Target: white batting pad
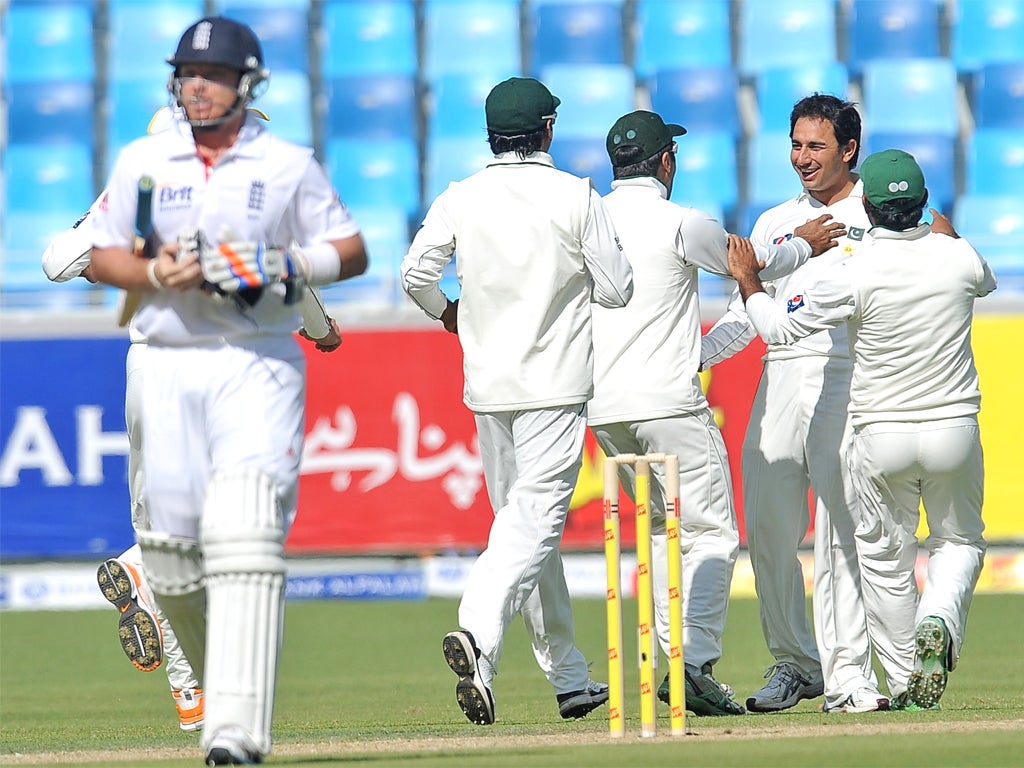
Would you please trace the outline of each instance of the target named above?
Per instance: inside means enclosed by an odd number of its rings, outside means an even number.
[[[200,532],[206,563],[208,605],[207,664],[204,685],[206,708],[203,743],[205,749],[219,728],[240,725],[263,754],[270,753],[270,734],[279,648],[283,627],[285,573],[283,520],[274,479],[253,467],[214,474],[207,491]]]

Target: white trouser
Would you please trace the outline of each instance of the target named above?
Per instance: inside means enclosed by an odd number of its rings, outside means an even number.
[[[595,426],[592,430],[605,455],[659,453],[675,454],[679,459],[680,505],[680,545],[683,567],[683,625],[684,657],[687,664],[700,668],[705,663],[715,664],[720,659],[732,576],[739,544],[725,444],[709,408],[695,413],[647,421]],[[665,464],[656,463],[651,466],[650,506],[656,626],[661,647],[667,658],[669,651],[666,515],[664,492],[665,482]],[[635,468],[630,465],[619,465],[619,478],[629,498],[635,502],[636,479]]]
[[[150,530],[150,522],[146,509],[143,491],[142,452],[142,403],[143,371],[147,348],[145,344],[137,342],[130,345],[126,358],[126,386],[125,415],[129,441],[128,466],[128,480],[133,530]],[[136,544],[117,557],[133,566],[141,579],[139,586],[143,599],[153,611],[161,627],[163,641],[164,665],[168,681],[172,690],[200,687],[200,683],[186,657],[171,626],[155,598],[145,577],[140,547]]]
[[[885,671],[891,695],[905,691],[913,663],[915,625],[927,615],[943,618],[952,639],[948,668],[954,668],[962,644],[969,607],[983,563],[986,546],[983,536],[982,510],[984,471],[979,429],[976,416],[915,423],[874,423],[855,429],[850,461],[861,509],[857,540],[863,571],[863,583],[873,643]],[[926,583],[919,599],[915,571],[918,548],[916,533],[922,502],[930,532],[925,544],[929,554]]]
[[[517,613],[522,613],[538,664],[558,694],[584,689],[589,677],[586,659],[576,646],[571,601],[565,580],[559,547],[572,496],[580,471],[586,428],[585,404],[526,411],[475,414],[484,474],[495,516],[486,548],[474,563],[459,608],[459,626],[471,632],[486,662],[480,669],[489,688],[491,671],[498,672],[505,631]]]
[[[752,407],[742,453],[743,505],[749,551],[754,574],[763,633],[769,650],[776,661],[794,663],[813,678],[823,675],[827,706],[837,706],[857,688],[875,687],[855,539],[855,501],[845,457],[848,428],[847,411],[851,370],[850,360],[813,356],[766,362]],[[812,598],[815,633],[810,632],[798,549],[809,525],[808,492],[813,487],[815,499],[814,586]]]

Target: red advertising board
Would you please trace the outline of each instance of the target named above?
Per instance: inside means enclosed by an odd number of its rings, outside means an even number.
[[[492,516],[482,473],[473,417],[462,402],[462,360],[458,338],[439,330],[349,331],[340,351],[322,355],[309,346],[307,428],[297,518],[287,542],[290,554],[420,553],[480,550],[485,546]],[[758,342],[706,375],[704,384],[730,454],[740,522],[739,453],[764,348]],[[588,438],[584,465],[563,538],[564,549],[595,549],[602,546],[601,454],[592,438]],[[631,541],[630,525],[623,525],[624,538]]]

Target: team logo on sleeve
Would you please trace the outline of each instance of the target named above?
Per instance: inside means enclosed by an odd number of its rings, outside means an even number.
[[[787,303],[787,312],[790,313],[794,312],[805,305],[804,296],[800,294],[789,299]]]
[[[780,245],[787,241],[792,240],[793,236],[792,232],[784,235],[779,236],[773,239],[773,244]]]

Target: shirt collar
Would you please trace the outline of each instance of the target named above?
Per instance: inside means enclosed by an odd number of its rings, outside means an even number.
[[[657,192],[664,199],[668,199],[668,191],[666,186],[658,178],[651,176],[642,176],[615,180],[611,182],[611,186],[612,190],[627,187],[646,189]]]
[[[821,207],[826,207],[822,203],[811,196],[806,190],[802,190],[796,199],[799,202],[809,202],[812,206]],[[853,198],[863,198],[863,184],[858,175],[854,174],[856,180],[855,184],[848,197]]]
[[[246,119],[242,126],[235,144],[229,149],[225,156],[257,157],[263,154],[262,139],[268,134],[262,122],[252,115],[247,113]],[[175,156],[190,158],[195,156],[197,150],[191,126],[182,112],[175,116],[175,122],[172,129],[176,134],[174,141]]]
[[[524,158],[520,158],[516,152],[512,151],[495,155],[493,160],[487,164],[487,167],[523,165],[542,165],[554,167],[554,161],[550,154],[540,151],[534,152]]]
[[[902,231],[896,231],[877,226],[870,228],[869,233],[874,239],[912,240],[916,240],[930,233],[930,224],[926,223],[922,223],[915,227]]]

